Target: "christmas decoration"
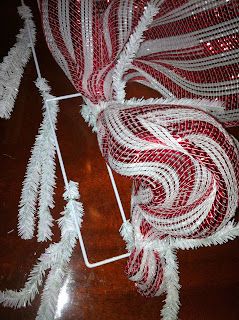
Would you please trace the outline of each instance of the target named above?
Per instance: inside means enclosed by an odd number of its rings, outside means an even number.
[[[96,133],[101,153],[110,167],[120,174],[131,178],[133,182],[131,219],[123,224],[120,231],[126,242],[130,256],[126,269],[129,278],[136,283],[138,289],[144,296],[157,296],[166,292],[165,305],[161,313],[164,320],[177,319],[180,304],[179,297],[179,280],[176,250],[220,244],[239,236],[239,227],[234,220],[235,212],[238,205],[239,167],[238,144],[223,127],[235,125],[239,122],[238,103],[238,38],[236,34],[238,9],[237,1],[227,1],[139,0],[112,1],[72,0],[39,0],[39,6],[45,38],[52,55],[77,90],[82,93],[85,103],[81,110],[82,115]],[[51,108],[51,117],[44,106],[44,116],[28,166],[20,203],[19,220],[19,234],[26,239],[33,237],[37,200],[39,196],[39,212],[38,241],[51,239],[52,218],[49,211],[53,204],[55,142],[54,133],[58,108],[53,101]],[[53,319],[55,300],[64,276],[63,270],[69,260],[77,238],[76,226],[80,226],[83,208],[76,200],[79,196],[75,184],[70,183],[64,196],[68,202],[60,225],[62,232],[60,243],[50,246],[33,269],[24,289],[18,292],[8,291],[1,293],[0,300],[6,306],[21,307],[32,301],[46,269],[50,269],[37,319]],[[158,99],[125,99],[125,87],[128,81],[135,81],[157,90],[163,97]],[[39,77],[37,85],[45,103],[51,97],[50,90],[45,80]],[[53,130],[48,129],[52,118]]]
[[[237,20],[237,5],[233,0],[229,3],[214,1],[111,1],[105,10],[100,11],[92,1],[71,2],[68,7],[64,2],[55,10],[57,3],[53,1],[41,1],[42,23],[49,49],[77,90],[81,92],[86,102],[81,114],[97,133],[100,149],[107,163],[117,172],[133,179],[131,221],[122,226],[121,234],[127,242],[127,247],[131,254],[127,267],[127,272],[131,280],[135,281],[141,293],[152,296],[167,292],[166,304],[162,312],[163,319],[176,319],[179,307],[179,288],[175,250],[185,244],[193,246],[220,242],[221,236],[225,241],[238,235],[238,228],[232,221],[238,202],[238,150],[233,140],[211,114],[226,125],[235,125],[238,120],[237,102],[238,96],[238,65],[237,60],[238,40],[235,35]],[[137,81],[158,91],[165,99],[145,101],[125,101],[125,86],[127,81]]]

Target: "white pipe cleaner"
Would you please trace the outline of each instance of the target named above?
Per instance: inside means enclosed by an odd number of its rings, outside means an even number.
[[[23,4],[22,6],[18,7],[18,12],[20,16],[24,22],[24,27],[20,31],[16,37],[16,42],[13,46],[8,53],[8,55],[3,58],[3,61],[0,65],[0,117],[2,118],[9,119],[12,111],[14,107],[15,100],[18,93],[19,88],[21,79],[24,71],[25,66],[29,59],[31,54],[31,45],[29,41],[28,27],[32,28],[31,29],[33,45],[35,43],[36,35],[34,22],[32,20],[32,15],[31,11],[28,7]]]
[[[55,182],[55,147],[53,135],[50,124],[49,116],[46,110],[45,100],[53,97],[50,93],[50,88],[44,78],[38,78],[36,84],[43,98],[44,105],[43,108],[43,120],[40,126],[38,134],[31,152],[31,156],[29,160],[26,173],[21,196],[18,220],[18,234],[24,239],[30,239],[34,236],[35,218],[35,214],[37,210],[37,201],[38,199],[38,214],[39,218],[38,227],[38,233],[37,237],[38,241],[50,240],[52,235],[51,229],[53,220],[50,211],[54,206],[54,202],[53,198]],[[56,130],[56,125],[58,109],[58,105],[56,101],[51,101],[49,109],[53,125]]]
[[[82,222],[83,212],[83,205],[78,201],[80,196],[78,190],[78,185],[76,182],[70,181],[63,196],[67,203],[61,217],[58,222],[61,232],[61,240],[57,243],[51,244],[40,257],[30,273],[24,287],[18,291],[8,290],[0,293],[0,302],[5,306],[16,308],[26,307],[32,302],[38,293],[38,289],[42,284],[46,272],[50,269],[45,284],[41,298],[41,302],[36,319],[39,320],[53,320],[56,309],[58,296],[65,276],[65,271],[70,259],[78,238],[77,228],[76,224],[80,227]]]
[[[115,93],[116,97],[116,101],[123,103],[125,99],[125,88],[126,82],[122,80],[124,75],[126,71],[130,69],[133,60],[138,50],[140,45],[144,38],[143,37],[144,32],[148,29],[148,27],[152,22],[154,16],[158,13],[159,9],[154,5],[154,1],[150,1],[148,5],[146,6],[143,14],[135,30],[131,35],[116,64],[113,75],[113,89]]]

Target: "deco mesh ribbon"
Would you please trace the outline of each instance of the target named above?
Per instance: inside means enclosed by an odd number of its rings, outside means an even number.
[[[163,97],[170,98],[203,98],[222,101],[227,111],[224,121],[231,125],[235,123],[239,118],[237,113],[239,76],[238,57],[239,44],[238,29],[238,23],[239,5],[237,0],[226,1],[222,0],[196,1],[174,0],[148,1],[144,0],[136,1],[131,0],[119,1],[70,1],[42,0],[40,7],[44,32],[50,50],[58,63],[78,91],[94,103],[104,100],[112,99],[113,95],[112,89],[113,75],[116,62],[143,14],[145,7],[150,3],[158,8],[158,13],[143,35],[143,41],[130,66],[123,76],[124,81],[137,81],[160,92]],[[121,68],[125,68],[123,60]]]
[[[238,145],[217,120],[223,122],[225,126],[236,125],[238,120],[238,84],[239,78],[238,55],[239,46],[237,33],[239,5],[237,1],[186,1],[182,0],[142,1],[127,0],[123,1],[71,1],[41,0],[40,7],[43,28],[49,48],[58,63],[77,90],[81,92],[86,102],[82,114],[97,133],[99,145],[103,156],[113,170],[133,180],[131,223],[123,227],[122,233],[127,241],[131,255],[127,265],[127,272],[130,279],[136,281],[139,291],[146,296],[158,295],[165,291],[167,295],[165,308],[161,311],[164,319],[176,319],[179,306],[177,265],[174,249],[221,243],[238,235],[238,226],[234,226],[232,219],[238,204]],[[164,99],[154,100],[137,100],[125,101],[125,86],[128,81],[136,81],[157,90]]]
[[[164,254],[160,252],[160,243],[173,245],[173,239],[200,239],[209,237],[219,230],[226,226],[233,216],[238,204],[239,154],[233,140],[221,125],[213,118],[202,111],[180,105],[176,102],[148,105],[147,101],[139,106],[134,100],[130,106],[124,106],[115,105],[102,111],[98,118],[98,140],[102,154],[113,170],[123,175],[133,179],[132,208],[131,217],[134,233],[134,241],[135,247],[132,253],[127,267],[127,271],[131,279],[137,281],[140,292],[146,295],[158,295],[161,291],[161,284],[163,280],[163,271],[165,263],[162,259]],[[158,241],[159,245],[154,250],[154,244]]]

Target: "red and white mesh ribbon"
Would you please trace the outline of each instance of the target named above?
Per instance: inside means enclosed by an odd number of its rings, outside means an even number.
[[[226,125],[235,125],[239,119],[238,102],[239,69],[238,65],[239,41],[237,36],[239,1],[155,0],[94,1],[90,0],[40,0],[40,9],[45,36],[50,50],[58,63],[77,90],[81,92],[86,102],[86,116],[95,126],[101,151],[107,163],[117,172],[132,179],[133,185],[131,219],[133,231],[133,246],[127,268],[128,276],[136,282],[141,293],[145,295],[158,295],[164,291],[174,296],[174,304],[170,306],[170,297],[163,312],[164,319],[175,319],[179,306],[177,292],[178,286],[177,268],[173,250],[178,247],[194,247],[201,244],[218,243],[238,235],[238,229],[234,234],[232,220],[238,203],[238,149],[234,141],[217,120],[206,112],[210,112]],[[123,90],[126,81],[136,81],[157,90],[165,100],[157,101],[124,101],[124,94],[117,95],[117,90]]]
[[[184,106],[172,101],[171,103],[145,105],[135,102],[127,106],[113,105],[100,113],[97,124],[99,146],[104,157],[113,170],[132,179],[133,183],[131,220],[133,225],[135,248],[132,253],[127,268],[130,279],[138,281],[138,287],[144,295],[158,295],[161,291],[161,283],[163,279],[163,267],[165,263],[161,258],[160,244],[170,243],[172,245],[174,239],[198,239],[207,238],[226,226],[229,221],[234,215],[238,203],[239,157],[238,150],[232,138],[216,120],[202,111]],[[158,240],[159,247],[154,247]]]
[[[49,48],[56,60],[77,90],[94,103],[112,98],[112,76],[115,65],[129,38],[137,26],[147,4],[150,3],[158,7],[158,13],[144,35],[144,39],[129,70],[124,76],[124,81],[137,81],[160,92],[163,97],[190,98],[203,98],[222,101],[227,110],[238,108],[238,93],[239,77],[238,54],[239,47],[238,24],[239,5],[237,0],[225,1],[212,0],[208,1],[163,0],[159,1],[134,0],[116,1],[95,1],[89,0],[75,1],[40,0],[40,7],[43,27]],[[234,123],[236,115],[229,113],[228,122]]]

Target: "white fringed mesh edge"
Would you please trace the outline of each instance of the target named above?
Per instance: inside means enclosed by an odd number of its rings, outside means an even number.
[[[91,105],[87,102],[81,109],[81,114],[85,121],[91,127],[93,132],[97,132],[97,127],[96,123],[99,112],[108,107],[117,105],[121,108],[125,108],[148,105],[164,105],[171,104],[177,106],[188,106],[197,109],[201,110],[216,118],[219,123],[222,123],[225,127],[229,123],[233,121],[239,121],[239,110],[226,110],[223,105],[222,102],[213,100],[203,99],[197,99],[179,98],[181,99],[173,98],[150,98],[148,99],[132,98],[128,100],[124,100],[123,104],[113,100],[111,101],[106,101],[102,102],[98,105]]]
[[[8,55],[3,58],[3,61],[0,65],[0,118],[9,119],[13,110],[16,97],[17,97],[21,79],[26,65],[30,57],[31,53],[31,47],[29,41],[28,26],[31,28],[33,45],[36,39],[35,25],[32,19],[32,14],[30,9],[27,6],[23,5],[18,8],[18,12],[20,16],[24,22],[24,27],[20,31],[16,37],[16,42],[13,46],[8,53]]]

